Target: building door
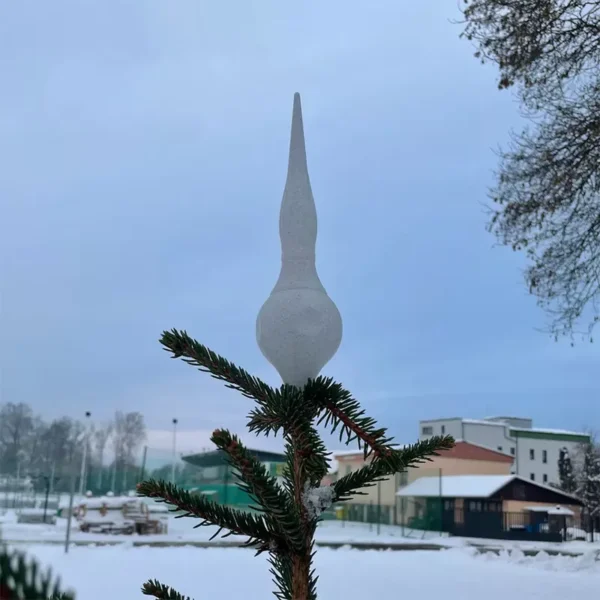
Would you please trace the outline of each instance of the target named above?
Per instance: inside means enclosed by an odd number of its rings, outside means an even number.
[[[496,502],[484,500],[470,500],[465,502],[464,523],[464,534],[466,537],[499,538],[503,531],[503,514],[500,505]]]

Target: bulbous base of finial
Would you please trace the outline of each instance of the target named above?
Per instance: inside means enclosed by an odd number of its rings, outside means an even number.
[[[315,378],[334,355],[339,347],[342,337],[342,322],[340,314],[335,304],[324,291],[302,288],[275,291],[271,294],[260,310],[256,324],[257,341],[262,353],[278,372],[285,383],[301,387],[305,385],[308,379]]]

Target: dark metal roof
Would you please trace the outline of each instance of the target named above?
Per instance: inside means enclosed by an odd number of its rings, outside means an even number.
[[[227,454],[223,451],[219,449],[213,451],[182,456],[182,460],[197,467],[210,467],[219,466],[227,464]],[[251,449],[247,449],[250,453],[261,462],[285,462],[286,458],[284,454],[275,452]]]

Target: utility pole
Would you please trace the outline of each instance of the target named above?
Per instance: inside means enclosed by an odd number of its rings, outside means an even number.
[[[175,485],[176,471],[176,444],[177,424],[178,422],[177,418],[173,418],[172,422],[173,424],[173,429],[172,452],[172,465],[171,482]]]
[[[70,478],[71,476],[70,488],[69,505],[67,519],[67,524],[65,540],[65,553],[68,553],[69,549],[70,542],[71,528],[73,513],[73,509],[75,488],[75,474],[71,466],[71,471]]]
[[[76,486],[76,468],[74,459],[75,451],[75,443],[71,448],[71,455],[69,459],[70,490],[69,491],[69,505],[67,519],[67,525],[65,539],[65,553],[68,553],[69,549],[70,541],[73,512],[74,498]]]
[[[80,477],[79,495],[83,497],[86,490],[85,489],[86,470],[87,464],[87,456],[89,441],[89,421],[91,416],[91,412],[87,411],[85,414],[86,421],[85,422],[84,445],[81,464]]]

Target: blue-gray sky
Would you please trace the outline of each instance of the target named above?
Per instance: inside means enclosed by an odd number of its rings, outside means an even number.
[[[324,372],[344,382],[374,415],[389,423],[400,442],[416,439],[419,418],[507,413],[533,417],[537,425],[578,429],[600,425],[597,346],[554,342],[537,330],[546,320],[522,284],[523,257],[495,245],[485,228],[484,204],[496,162],[492,149],[507,139],[510,127],[519,127],[518,106],[509,93],[495,90],[496,70],[481,66],[451,20],[460,16],[454,3],[311,1],[292,4],[269,0],[255,2],[24,0],[0,5],[1,401],[28,402],[46,418],[92,410],[96,420],[108,419],[116,409],[143,411],[152,430],[168,430],[172,416],[179,417],[186,447],[206,446],[207,432],[221,424],[242,432],[249,401],[185,365],[169,360],[156,341],[164,328],[184,328],[202,342],[270,382],[278,379],[257,348],[254,329],[256,314],[276,280],[279,268],[278,212],[285,179],[293,92],[302,94],[310,174],[319,217],[318,264],[321,279],[342,313],[345,328],[342,346]]]

